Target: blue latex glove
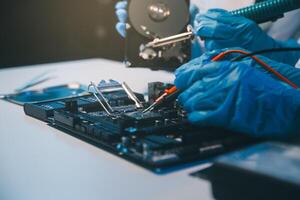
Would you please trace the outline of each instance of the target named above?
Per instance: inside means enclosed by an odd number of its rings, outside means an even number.
[[[194,21],[194,28],[195,34],[205,39],[205,45],[206,49],[210,51],[216,49],[220,49],[234,47],[239,46],[239,47],[253,51],[272,48],[295,47],[300,47],[300,45],[295,41],[290,41],[284,42],[278,41],[274,39],[269,36],[254,22],[246,18],[239,16],[235,16],[224,10],[218,9],[213,9],[204,14],[197,14]],[[300,52],[278,52],[276,53],[272,53],[264,54],[268,57],[279,62],[285,63],[294,66],[300,58]]]
[[[279,63],[266,57],[262,56],[256,56],[262,60],[282,75],[287,78],[299,87],[300,87],[300,70],[292,66],[283,63]],[[211,51],[204,54],[200,57],[196,59],[194,59],[178,68],[175,73],[177,74],[184,73],[190,73],[190,75],[194,76],[194,74],[197,74],[197,70],[200,64],[201,65],[211,62],[211,59],[222,52],[229,50],[227,47],[226,49],[218,50]],[[263,73],[265,73],[269,75],[273,78],[277,79],[277,77],[268,71],[267,71],[262,67],[257,62],[250,58],[246,58],[248,59],[243,59],[243,62],[257,69]],[[240,56],[240,54],[231,54],[228,56],[226,56],[226,59],[229,60],[235,57]],[[238,50],[242,50],[247,52],[247,50],[240,48],[234,48],[232,49]],[[192,76],[190,80],[193,80]]]
[[[255,65],[250,59],[240,62],[223,61],[211,62],[210,60],[217,52],[207,54],[195,59],[179,68],[176,73],[175,86],[183,92],[178,99],[188,113],[188,118],[191,123],[201,126],[216,126],[258,137],[265,137],[284,138],[299,133],[300,125],[300,91],[296,90],[272,77],[272,75],[260,67]],[[298,83],[300,86],[300,74],[299,70],[290,66],[264,59],[268,63],[276,64],[277,68],[284,69],[279,72],[282,74],[292,74],[291,71],[297,72]]]
[[[198,41],[199,40],[195,39],[191,41],[191,57],[192,59],[201,56],[202,53],[201,46]],[[195,20],[195,18],[199,12],[200,12],[198,7],[196,5],[192,4],[191,4],[189,9],[190,15],[190,24],[193,25]]]
[[[116,12],[115,12],[118,19],[118,23],[116,25],[116,29],[119,34],[124,38],[126,37],[126,23],[128,15],[127,14],[127,1],[119,1],[115,6]],[[198,41],[197,40],[193,40],[192,43],[192,56],[190,57],[194,58],[198,57],[202,54],[200,45]],[[192,25],[194,21],[196,16],[199,12],[199,10],[197,6],[193,4],[191,4],[189,9],[190,11],[190,21]]]
[[[127,1],[119,1],[115,6],[115,8],[116,12],[115,12],[118,19],[118,23],[116,25],[116,29],[119,34],[124,38],[125,38],[126,34],[126,29],[127,13]]]

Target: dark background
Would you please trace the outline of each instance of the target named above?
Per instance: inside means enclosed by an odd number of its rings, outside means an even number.
[[[122,60],[124,48],[124,42],[115,30],[116,18],[114,12],[114,6],[117,0],[0,0],[0,68],[62,61],[69,60],[99,57],[100,58],[106,58],[116,60]]]

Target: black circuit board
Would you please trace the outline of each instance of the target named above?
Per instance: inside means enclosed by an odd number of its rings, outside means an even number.
[[[111,117],[104,111],[95,97],[91,94],[79,97],[62,99],[58,100],[24,105],[25,114],[45,122],[54,127],[116,155],[158,173],[163,173],[168,171],[174,167],[185,166],[239,147],[252,142],[253,140],[240,134],[232,133],[228,131],[221,129],[209,127],[203,128],[196,127],[189,124],[186,118],[186,113],[181,108],[176,101],[149,112],[143,113],[144,108],[136,108],[134,103],[123,90],[118,90],[103,93],[108,102],[115,111],[115,116]],[[151,101],[157,97],[169,85],[157,82],[149,84],[149,101],[145,101],[144,95],[135,93],[138,98],[147,107]]]

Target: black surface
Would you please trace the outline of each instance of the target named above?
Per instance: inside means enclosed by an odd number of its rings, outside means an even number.
[[[13,0],[2,0],[0,4],[0,68],[6,67],[36,64],[69,60],[98,57],[118,60],[122,60],[124,56],[123,39],[119,36],[115,30],[115,25],[117,20],[114,13],[114,6],[117,0],[27,0],[23,1]]]
[[[267,142],[252,146],[248,148],[222,156],[216,159],[212,167],[190,174],[193,176],[210,181],[213,195],[218,200],[238,200],[243,199],[248,200],[257,199],[261,200],[266,199],[285,199],[294,200],[299,199],[300,195],[300,169],[299,171],[300,163],[299,154],[300,150],[299,146],[292,145],[285,143],[271,142]]]

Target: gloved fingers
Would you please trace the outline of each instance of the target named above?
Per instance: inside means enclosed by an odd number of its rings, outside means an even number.
[[[204,126],[229,126],[229,122],[232,120],[231,118],[235,108],[235,104],[241,104],[235,101],[240,101],[243,99],[236,99],[239,91],[239,84],[233,84],[224,86],[225,83],[220,83],[218,87],[217,85],[214,90],[211,90],[210,94],[204,93],[199,95],[203,96],[196,96],[190,99],[188,104],[190,104],[190,111],[188,114],[188,120],[193,124]]]
[[[126,1],[120,1],[116,3],[115,8],[116,10],[121,9],[126,9],[127,7],[128,2]]]
[[[234,36],[226,39],[216,39],[206,38],[204,44],[206,49],[209,50],[217,49],[221,49],[225,47],[228,47],[226,48],[227,50],[232,49],[237,49],[233,47],[240,45],[238,44],[243,44],[245,46],[241,41],[237,41]],[[227,56],[226,55],[226,59],[235,57],[232,55],[242,55],[240,54],[231,54]],[[247,49],[246,51],[248,52]]]
[[[292,75],[290,74],[294,72],[295,67],[281,63],[278,62],[270,59],[264,56],[260,55],[256,55],[257,59],[258,58],[270,66],[275,70],[280,73],[283,72],[286,74],[287,71],[287,75]],[[260,65],[257,62],[250,58],[246,58],[241,62],[246,62],[252,65],[253,66],[257,69],[261,71],[267,73],[271,73],[268,71]]]
[[[204,127],[209,126],[217,126],[218,124],[222,124],[222,122],[220,122],[225,120],[221,118],[223,117],[222,116],[218,116],[215,111],[195,111],[193,112],[188,114],[188,119],[190,123],[200,126]]]
[[[201,60],[203,55],[199,57],[194,59],[183,65],[177,69],[176,68],[175,75],[176,76],[177,76],[184,72],[188,70],[188,71],[191,70],[196,70],[202,66],[203,65],[209,62],[208,58],[207,61]],[[204,59],[206,59],[205,57]]]
[[[205,82],[222,80],[219,76],[226,78],[226,75],[232,71],[236,66],[237,65],[232,65],[232,62],[225,60],[224,61],[220,61],[216,62],[213,61],[203,65],[199,66],[192,67],[185,70],[180,73],[176,74],[175,80],[174,82],[176,86],[178,89],[183,91],[188,88],[197,81],[199,80],[203,80]]]
[[[204,38],[223,39],[228,39],[232,38],[235,33],[236,29],[237,28],[233,27],[229,24],[225,24],[212,19],[208,18],[205,16],[200,16],[194,23],[194,31],[196,35]]]
[[[126,23],[124,23],[118,22],[116,25],[116,29],[119,34],[124,38],[126,37]]]
[[[198,70],[200,70],[205,65],[211,62],[212,58],[219,54],[228,50],[230,49],[226,48],[225,49],[221,49],[215,50],[201,54],[203,55],[199,57],[194,59],[178,68],[175,72],[175,76],[178,77],[182,74],[187,73],[193,73]],[[223,59],[225,60],[229,60],[241,54],[230,54]],[[244,49],[237,47],[232,49],[235,49],[240,50],[244,50]]]
[[[292,66],[272,60],[264,56],[260,55],[255,55],[256,57],[264,62],[277,72],[286,77],[289,79],[293,79],[294,74],[298,76],[296,77],[300,77],[300,69],[298,69]],[[238,62],[250,66],[255,69],[261,72],[270,76],[275,79],[279,78],[262,66],[256,61],[254,60],[250,57],[246,57],[241,60],[237,61]],[[238,57],[242,55],[242,54],[237,53],[233,53],[228,56],[225,57],[229,59],[230,59]],[[227,49],[223,49],[223,51],[234,49],[235,50],[242,50],[250,53],[252,52],[239,47],[235,47],[233,48]],[[214,45],[211,47],[216,48],[217,46],[218,45]],[[300,84],[300,79],[299,82]]]
[[[299,124],[300,120],[299,116],[300,98],[299,92],[295,90],[283,87],[276,81],[252,68],[245,66],[241,66],[240,69],[248,68],[243,75],[239,77],[239,83],[234,85],[234,86],[227,94],[225,101],[215,110],[194,110],[188,114],[188,120],[193,124],[200,126],[208,126],[223,127],[235,131],[244,133],[251,136],[264,137],[275,137],[282,138],[290,136],[295,133],[299,133]],[[256,85],[261,85],[264,87],[259,87]],[[268,84],[268,88],[264,86]]]
[[[197,81],[191,86],[187,89],[181,93],[181,94],[178,98],[179,102],[184,105],[184,108],[189,112],[193,111],[198,110],[216,109],[225,99],[228,92],[232,86],[236,81],[230,77],[237,75],[234,71],[235,67],[224,67],[218,71],[221,72],[210,77],[209,76],[205,77],[201,80]]]
[[[181,93],[178,98],[179,102],[182,104],[186,103],[186,102],[194,96],[197,95],[204,93],[205,94],[210,94],[217,86],[220,81],[218,80],[223,77],[221,76],[223,75],[216,75],[218,76],[210,77],[204,77],[203,79],[196,81],[188,88]]]
[[[189,8],[190,18],[190,22],[192,25],[194,21],[196,16],[199,12],[199,8],[194,4],[191,4]]]
[[[116,9],[116,14],[118,18],[119,22],[124,23],[126,22],[127,18],[127,11],[124,9],[118,9],[117,11]]]
[[[184,108],[187,112],[202,111],[215,110],[221,105],[222,105],[226,98],[227,91],[230,89],[226,87],[222,88],[222,84],[217,87],[211,84],[211,87],[203,86],[205,89],[200,88],[199,90],[203,89],[201,90],[203,91],[192,93],[186,93],[181,95],[180,98],[184,98],[185,101],[181,101],[179,98],[179,102],[183,102],[183,106]]]
[[[199,67],[197,66],[195,66],[199,68],[195,70],[195,69],[192,68],[184,71],[176,75],[175,81],[174,82],[177,88],[181,90],[184,90],[190,86],[195,82],[204,78],[204,77],[211,76],[218,72],[220,70],[220,66],[219,63],[215,62],[210,62],[212,63],[209,63]]]
[[[224,100],[224,97],[221,95],[220,94],[215,96],[207,97],[206,98],[204,94],[194,95],[185,105],[184,108],[185,108],[187,112],[200,111],[212,111],[217,109]]]
[[[256,56],[263,61],[280,74],[285,77],[298,86],[300,86],[300,69],[294,67],[286,64],[275,61],[263,56],[259,55]],[[251,66],[256,69],[263,73],[268,75],[272,77],[273,79],[278,80],[279,80],[279,78],[269,71],[267,70],[251,58],[246,58],[239,62],[247,63],[246,64],[250,66]],[[285,82],[280,82],[283,83]]]
[[[206,17],[212,20],[217,21],[220,23],[231,25],[236,27],[236,25],[240,24],[244,24],[250,22],[250,20],[244,17],[236,15],[233,15],[229,12],[225,10],[221,9],[210,9],[203,15]]]
[[[196,94],[200,93],[205,92],[205,85],[202,80],[199,80],[197,81],[190,87],[183,92],[178,96],[179,103],[181,103],[183,105],[192,97]]]
[[[225,11],[220,9],[216,9],[214,10],[209,10],[205,13],[198,13],[195,17],[194,24],[195,22],[195,28],[196,26],[196,25],[200,23],[201,21],[206,20],[218,22],[223,22],[219,20],[223,18],[223,12],[225,12]],[[231,26],[233,22],[231,22],[230,24]],[[224,24],[228,24],[227,22]]]
[[[209,16],[213,18],[220,18],[225,17],[232,16],[232,14],[230,14],[227,10],[219,8],[214,8],[212,9],[208,9],[206,13],[207,16]]]
[[[224,47],[223,45],[227,46],[225,47],[230,47],[228,42],[225,40],[226,41],[222,40],[217,40],[208,38],[206,39],[205,39],[204,43],[205,49],[210,50],[214,49],[218,49]]]
[[[261,59],[274,69],[276,71],[288,79],[299,87],[300,85],[300,69],[293,66],[282,63],[280,63],[262,56],[256,56]],[[256,63],[257,68],[261,71],[265,71],[265,73],[269,74],[275,79],[279,79],[275,75],[266,70]],[[252,62],[254,62],[253,60]]]
[[[199,68],[205,64],[209,63],[214,56],[218,55],[221,51],[222,50],[212,50],[214,51],[207,52],[198,57],[193,59],[187,63],[176,69],[175,74],[175,76],[181,73],[182,73],[187,70],[195,70]]]
[[[118,33],[124,38],[125,38],[126,34],[126,23],[128,15],[126,11],[128,2],[126,1],[118,1],[115,6],[116,12],[115,12],[119,22],[117,23],[115,27]]]
[[[198,40],[192,40],[191,43],[191,59],[194,59],[200,57],[203,52],[201,45]]]
[[[298,62],[300,57],[300,53],[299,51],[295,51],[293,52],[283,52],[274,54],[273,59],[274,59],[280,62],[288,64],[292,66],[295,66]],[[279,41],[274,40],[277,45],[283,48],[294,48],[294,47],[298,48],[300,47],[299,40],[298,41],[291,39],[287,40],[289,41],[283,41],[285,42]]]

